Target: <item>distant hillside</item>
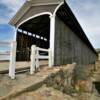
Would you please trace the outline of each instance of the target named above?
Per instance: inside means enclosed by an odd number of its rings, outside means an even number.
[[[99,48],[95,50],[98,51],[96,52],[100,53],[100,48]]]

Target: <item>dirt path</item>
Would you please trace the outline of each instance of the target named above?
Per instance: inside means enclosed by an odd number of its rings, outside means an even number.
[[[11,99],[12,100],[76,100],[76,99],[71,97],[71,96],[64,94],[61,92],[55,89],[51,88],[49,88],[44,85],[45,86],[43,86],[37,90],[36,91],[28,92],[16,97]]]
[[[16,62],[16,69],[25,68],[26,66],[26,68],[30,66],[30,62]],[[8,70],[9,68],[9,61],[3,61],[5,62],[0,62],[0,71]],[[48,61],[47,61],[43,60],[45,61],[40,61],[40,65],[48,65]]]
[[[8,100],[8,96],[9,97],[12,97],[16,95],[17,94],[24,93],[22,92],[33,90],[33,91],[36,90],[42,86],[44,84],[42,84],[45,79],[50,75],[52,74],[50,73],[57,73],[60,69],[65,68],[63,69],[68,69],[74,66],[72,65],[74,64],[70,64],[68,65],[50,68],[48,66],[42,67],[42,68],[37,71],[39,72],[32,74],[34,75],[30,75],[29,72],[22,74],[18,74],[17,73],[16,78],[15,80],[11,80],[8,76],[9,75],[1,75],[0,78],[0,98],[1,96],[0,100],[1,99],[7,98],[7,100]]]

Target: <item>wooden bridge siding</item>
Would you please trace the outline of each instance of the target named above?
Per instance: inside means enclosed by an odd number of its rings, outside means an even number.
[[[90,48],[90,47],[87,46],[73,31],[67,26],[57,17],[56,16],[55,35],[55,49],[54,54],[55,52],[54,58],[55,56],[54,60],[54,64],[57,65],[65,64],[69,63],[76,62],[80,64],[85,64],[94,63],[95,61],[97,56],[96,55]]]
[[[55,9],[57,6],[57,4],[53,5],[45,5],[41,6],[43,5],[39,6],[33,6],[27,11],[28,12],[24,14],[22,18],[19,18],[21,19],[17,22],[15,26],[19,25],[21,22],[27,19],[28,19],[28,18],[40,13],[45,12],[49,12],[53,13]]]

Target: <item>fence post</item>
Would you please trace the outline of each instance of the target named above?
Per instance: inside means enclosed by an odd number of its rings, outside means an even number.
[[[15,72],[16,60],[16,47],[17,43],[15,41],[11,43],[11,48],[10,59],[9,72],[9,76],[12,78],[10,79],[15,79]]]
[[[33,73],[35,70],[35,60],[36,54],[35,56],[36,47],[37,46],[33,45],[31,47],[31,63],[30,70],[30,74],[34,74]]]
[[[51,49],[49,47],[49,53],[48,51],[49,55],[49,66],[51,69],[52,65],[52,58]]]
[[[39,51],[37,46],[36,53],[36,68],[39,68],[39,61],[38,56],[39,58]]]

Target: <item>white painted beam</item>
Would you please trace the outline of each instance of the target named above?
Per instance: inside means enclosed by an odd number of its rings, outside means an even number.
[[[48,49],[38,48],[37,49],[37,50],[46,52],[50,51]]]
[[[50,48],[49,50],[49,66],[51,69],[52,65],[52,53]]]
[[[15,41],[11,43],[11,50],[10,59],[9,72],[9,76],[12,78],[10,79],[15,79],[15,73],[16,61],[16,45],[17,45]]]
[[[37,46],[36,53],[36,68],[39,68],[39,57],[38,59],[39,55],[39,51],[38,50],[39,48]]]
[[[30,70],[30,74],[34,74],[33,73],[35,70],[35,59],[36,55],[35,57],[36,46],[34,45],[32,45],[31,48],[31,61]]]
[[[53,16],[50,16],[50,48],[52,53],[51,57],[52,59],[51,63],[52,61],[52,67],[54,64],[54,48],[55,36],[55,15],[51,15]]]
[[[37,59],[49,59],[49,56],[42,56],[40,55],[35,58]]]

